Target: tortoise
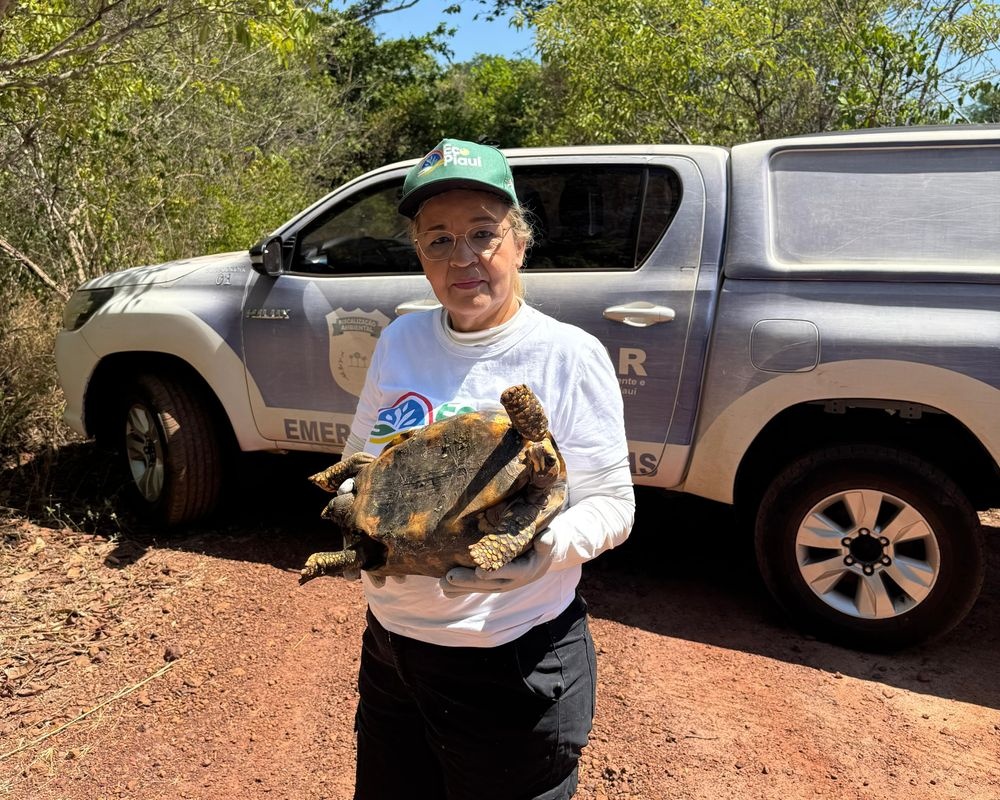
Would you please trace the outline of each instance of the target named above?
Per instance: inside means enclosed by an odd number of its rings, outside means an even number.
[[[300,583],[335,572],[355,579],[364,569],[377,585],[383,585],[386,576],[423,575],[442,578],[451,567],[462,566],[495,571],[530,548],[533,539],[562,507],[566,497],[566,466],[551,434],[541,402],[525,384],[507,388],[499,398],[504,410],[465,413],[396,435],[377,457],[359,451],[309,479],[322,488],[335,493],[346,479],[354,477],[354,487],[332,499],[321,515],[339,526],[345,541],[341,551],[312,554],[301,572]]]

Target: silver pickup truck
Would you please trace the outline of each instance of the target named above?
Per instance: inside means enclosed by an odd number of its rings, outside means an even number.
[[[526,267],[527,299],[533,306],[595,333],[606,345],[620,377],[635,482],[734,504],[755,544],[762,575],[777,601],[796,619],[825,636],[859,647],[892,648],[940,635],[961,620],[975,602],[985,576],[983,537],[976,510],[1000,505],[1000,128],[965,126],[826,134],[722,147],[661,145],[508,150],[521,202],[530,211],[538,238]],[[227,448],[340,452],[376,339],[392,318],[437,305],[394,207],[409,161],[366,173],[318,201],[250,250],[121,271],[87,282],[72,296],[55,350],[71,427],[120,447],[139,501],[169,524],[192,520],[212,510],[222,490],[221,460]],[[413,398],[408,412],[426,421],[434,412]]]

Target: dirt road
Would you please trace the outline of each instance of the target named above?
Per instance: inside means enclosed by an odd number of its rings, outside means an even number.
[[[0,560],[0,796],[36,800],[100,800],[104,798],[270,798],[342,800],[352,795],[354,688],[364,606],[359,584],[329,578],[298,587],[295,573],[308,553],[329,543],[327,524],[316,519],[318,497],[292,488],[287,476],[249,498],[215,525],[163,538],[132,532],[113,541],[10,513],[1,526]],[[641,493],[639,521],[629,543],[587,567],[582,589],[591,606],[600,673],[597,720],[582,766],[580,798],[955,798],[1000,799],[1000,512],[984,515],[991,547],[986,592],[966,622],[945,641],[892,656],[862,654],[828,645],[790,630],[756,581],[747,549],[733,540],[728,512],[708,504]]]

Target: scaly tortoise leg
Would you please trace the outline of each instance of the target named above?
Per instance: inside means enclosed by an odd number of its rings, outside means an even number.
[[[376,456],[363,452],[357,452],[347,458],[316,474],[310,476],[309,480],[321,488],[331,493],[335,493],[343,481],[358,474],[361,469],[374,460]]]
[[[503,510],[498,521],[494,524],[490,521],[488,513],[484,513],[480,522],[480,528],[486,527],[493,531],[468,547],[474,563],[485,570],[494,571],[501,568],[528,549],[536,533],[539,506],[531,502],[515,501]]]
[[[321,552],[312,554],[307,560],[305,565],[301,571],[299,581],[300,585],[317,577],[359,568],[359,555],[354,549],[348,549],[336,552]]]
[[[530,546],[537,531],[538,516],[547,504],[550,488],[560,475],[560,460],[549,437],[540,437],[540,441],[533,442],[525,448],[524,459],[526,468],[529,473],[529,481],[521,498],[507,505],[488,509],[480,516],[479,529],[492,531],[469,547],[470,555],[478,566],[490,571],[498,569],[526,551]]]
[[[548,428],[548,421],[544,410],[539,400],[527,386],[522,384],[510,387],[501,394],[501,401],[515,429],[526,439],[530,441],[538,441],[544,437]]]

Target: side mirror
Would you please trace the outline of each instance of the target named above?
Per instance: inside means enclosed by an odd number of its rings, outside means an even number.
[[[253,269],[262,274],[272,277],[277,277],[284,271],[283,258],[283,239],[279,236],[273,236],[261,240],[251,248],[249,252]]]

